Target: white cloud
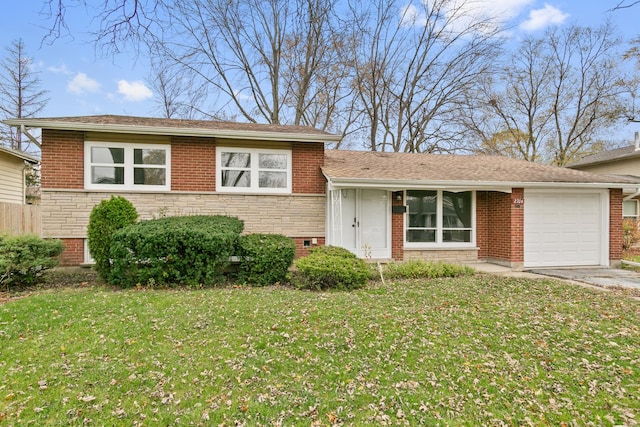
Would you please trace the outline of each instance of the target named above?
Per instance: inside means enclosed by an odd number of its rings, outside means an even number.
[[[423,25],[426,23],[424,14],[420,12],[416,6],[409,4],[409,5],[402,7],[400,11],[401,19],[401,25],[409,27],[410,26],[419,25],[417,24]]]
[[[495,17],[501,20],[507,20],[516,16],[528,5],[532,3],[535,0],[478,0],[474,1],[467,1],[461,6],[468,10],[469,13],[473,13],[481,16],[485,18],[491,17]]]
[[[477,26],[477,30],[491,32],[499,30],[512,19],[519,15],[525,7],[535,0],[455,0],[451,1],[435,0],[422,0],[424,7],[428,10],[437,10],[437,14],[449,27],[455,33],[466,32],[470,27]],[[409,3],[400,10],[402,26],[426,25],[427,18],[424,10]],[[483,24],[478,26],[478,22]]]
[[[143,101],[152,97],[153,95],[152,91],[141,81],[137,81],[129,82],[125,80],[119,80],[118,83],[118,93],[124,96],[125,101]]]
[[[47,70],[53,73],[67,75],[72,75],[73,73],[69,70],[67,68],[65,64],[63,64],[59,66],[48,66]]]
[[[530,11],[528,19],[520,24],[520,29],[527,31],[534,31],[552,25],[562,24],[569,16],[569,14],[564,13],[560,10],[548,4],[545,4],[544,8],[532,10]]]
[[[68,82],[67,86],[67,90],[73,93],[78,94],[82,94],[90,92],[97,92],[100,88],[100,83],[95,80],[90,78],[84,73],[78,73],[72,80]]]

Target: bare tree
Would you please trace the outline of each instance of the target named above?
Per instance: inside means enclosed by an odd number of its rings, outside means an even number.
[[[494,76],[483,76],[480,83],[470,95],[463,114],[457,119],[467,130],[471,131],[472,138],[479,142],[478,151],[490,154],[500,154],[531,161],[543,161],[544,145],[551,131],[550,124],[552,120],[551,99],[551,63],[543,59],[545,40],[528,37],[522,41],[517,51],[507,56],[505,64]]]
[[[7,55],[0,64],[0,113],[3,118],[28,118],[37,115],[47,105],[46,91],[40,88],[40,80],[37,72],[32,70],[32,60],[26,55],[23,40],[16,40],[6,49]],[[27,147],[23,147],[22,134],[19,129],[14,129],[10,127],[4,127],[2,131],[2,138],[5,144],[11,148],[21,151]]]
[[[553,135],[548,142],[554,165],[564,165],[577,158],[593,144],[597,141],[597,137],[607,130],[620,116],[622,108],[617,99],[621,91],[621,80],[616,68],[618,55],[614,54],[620,42],[611,25],[607,24],[597,29],[589,28],[571,27],[562,31],[556,30],[548,33],[549,54],[548,59],[553,65],[552,83],[552,99]]]
[[[377,0],[373,8],[355,1],[351,9],[358,23],[358,32],[363,37],[355,57],[355,65],[358,106],[364,111],[365,129],[370,129],[366,144],[370,150],[420,152],[451,151],[461,148],[459,130],[450,124],[450,118],[458,114],[470,86],[474,86],[481,76],[491,71],[491,63],[499,51],[498,41],[499,23],[475,14],[467,3],[442,0],[420,2],[420,6],[397,7],[398,3],[392,0]]]
[[[559,165],[564,165],[600,147],[602,139],[623,114],[619,95],[623,90],[623,80],[615,61],[619,41],[609,23],[595,29],[574,26],[564,29],[550,29],[543,37],[523,39],[518,50],[508,56],[501,73],[485,83],[481,91],[472,93],[473,102],[462,117],[465,129],[472,131],[480,143],[479,150],[485,152],[499,153],[531,161],[550,162]]]
[[[627,9],[635,6],[638,4],[640,4],[640,0],[622,0],[617,3],[615,7],[612,8],[612,10],[618,10]]]
[[[352,120],[347,108],[349,104],[349,69],[336,62],[346,57],[338,51],[346,47],[349,39],[346,27],[339,27],[333,2],[320,0],[195,0],[187,2],[167,2],[157,0],[154,11],[159,11],[154,30],[142,34],[152,57],[162,57],[178,75],[189,75],[188,88],[199,94],[216,94],[217,102],[209,116],[237,116],[246,121],[279,124],[310,125],[340,133],[349,126]],[[169,86],[155,90],[167,93]]]
[[[155,104],[156,110],[162,117],[169,118],[194,119],[210,119],[216,116],[203,111],[203,105],[208,96],[206,87],[202,86],[195,86],[191,84],[191,80],[182,68],[177,68],[163,61],[152,60],[151,74],[147,81],[151,89],[158,95],[155,99]]]

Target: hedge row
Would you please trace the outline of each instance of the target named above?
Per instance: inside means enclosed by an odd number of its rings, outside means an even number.
[[[221,281],[225,269],[238,244],[238,240],[244,224],[239,219],[222,216],[189,216],[187,217],[174,217],[145,221],[119,230],[114,234],[110,252],[112,262],[109,283],[126,287],[138,284],[165,285],[179,284],[192,285],[211,285]]]

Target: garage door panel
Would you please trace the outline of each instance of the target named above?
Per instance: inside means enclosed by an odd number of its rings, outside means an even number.
[[[602,202],[603,196],[599,193],[542,193],[525,191],[524,234],[524,263],[526,267],[601,265],[602,237]]]

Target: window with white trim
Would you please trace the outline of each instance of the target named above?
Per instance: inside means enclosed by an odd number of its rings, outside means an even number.
[[[451,192],[439,190],[406,190],[406,200],[407,210],[405,228],[405,246],[410,247],[416,247],[436,245],[471,245],[474,241],[474,206],[475,200],[473,192],[469,191],[463,192]]]
[[[623,219],[628,219],[626,218],[637,220],[639,217],[638,200],[624,200],[623,203]]]
[[[85,146],[85,188],[92,189],[151,191],[170,191],[170,145],[161,145],[86,141]]]
[[[240,192],[283,193],[291,193],[292,167],[292,157],[291,150],[277,149],[264,149],[233,147],[216,147],[216,183],[217,191],[226,192]]]

